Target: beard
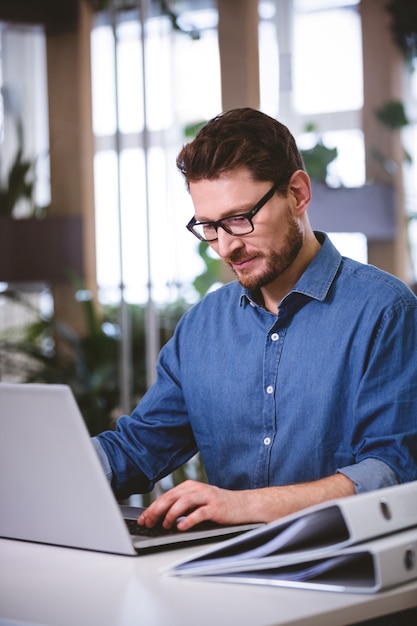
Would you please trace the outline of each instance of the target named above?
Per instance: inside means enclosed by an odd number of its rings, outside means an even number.
[[[283,246],[279,252],[274,251],[270,252],[267,256],[260,252],[256,255],[259,258],[265,258],[267,262],[265,269],[261,272],[257,274],[249,274],[245,275],[245,271],[239,272],[235,271],[233,267],[230,267],[236,276],[239,283],[244,287],[251,291],[255,291],[270,284],[281,275],[292,265],[302,247],[304,239],[303,232],[298,223],[288,211],[287,224],[288,229],[284,239]],[[244,259],[244,252],[239,250],[229,258],[229,262],[238,262]]]

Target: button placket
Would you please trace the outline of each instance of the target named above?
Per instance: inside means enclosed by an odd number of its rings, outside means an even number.
[[[270,328],[266,338],[264,357],[264,393],[263,426],[261,434],[261,444],[258,468],[258,474],[259,484],[268,484],[269,476],[270,457],[276,432],[276,404],[275,396],[277,392],[276,385],[282,338],[282,333],[278,332],[276,328],[277,321],[274,322],[275,328]]]

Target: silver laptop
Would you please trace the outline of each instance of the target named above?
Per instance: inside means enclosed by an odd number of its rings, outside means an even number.
[[[71,390],[65,385],[22,384],[0,383],[0,537],[127,555],[135,555],[146,552],[184,546],[192,542],[205,542],[227,538],[254,528],[257,524],[230,526],[212,525],[181,532],[133,535],[129,532],[127,519],[136,520],[140,513],[140,508],[119,506],[108,483]]]

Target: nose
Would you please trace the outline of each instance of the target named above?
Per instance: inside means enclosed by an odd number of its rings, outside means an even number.
[[[232,252],[243,247],[243,241],[239,236],[235,236],[228,233],[222,228],[220,227],[217,232],[218,239],[215,243],[217,244],[217,252],[221,258],[229,258]]]

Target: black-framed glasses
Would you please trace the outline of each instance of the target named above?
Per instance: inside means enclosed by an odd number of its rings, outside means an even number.
[[[200,240],[206,242],[212,242],[218,239],[217,231],[219,227],[223,228],[227,233],[233,236],[243,236],[251,233],[254,229],[252,219],[260,210],[272,197],[277,189],[287,179],[283,179],[275,183],[273,186],[249,212],[235,215],[211,222],[199,222],[193,217],[185,227]]]

